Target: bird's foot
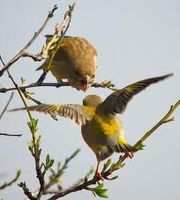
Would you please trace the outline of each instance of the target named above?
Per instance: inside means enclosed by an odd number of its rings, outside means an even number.
[[[104,178],[100,172],[96,171],[95,173],[95,177],[98,177],[100,180],[104,181]]]
[[[125,155],[130,158],[132,159],[134,157],[134,153],[132,152],[126,152]]]

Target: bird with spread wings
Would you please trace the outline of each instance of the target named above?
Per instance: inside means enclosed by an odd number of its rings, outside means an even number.
[[[114,152],[122,152],[127,154],[131,158],[133,157],[133,153],[137,150],[132,146],[125,140],[123,124],[122,123],[116,114],[124,112],[128,103],[132,98],[135,95],[143,90],[150,85],[156,83],[165,79],[173,75],[168,73],[167,75],[156,77],[150,78],[136,82],[114,92],[107,97],[104,101],[97,95],[89,95],[85,97],[83,101],[83,105],[73,104],[59,105],[61,104],[44,104],[32,106],[25,108],[19,108],[12,110],[14,111],[26,109],[33,111],[44,112],[42,113],[58,116],[58,115],[67,118],[69,118],[79,125],[81,126],[81,130],[83,138],[87,144],[92,150],[95,154],[97,159],[96,175],[102,178],[100,172],[98,171],[99,163],[103,160],[107,158]]]

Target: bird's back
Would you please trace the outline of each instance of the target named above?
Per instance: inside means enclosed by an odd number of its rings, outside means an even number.
[[[97,55],[97,53],[94,47],[85,39],[80,37],[76,37],[66,36],[65,38],[64,36],[61,46],[56,54],[54,59],[57,60],[59,60],[61,57],[66,56],[71,59],[74,60],[74,57],[76,60],[78,56],[79,59],[89,59],[89,54]],[[59,55],[57,55],[62,53],[64,55],[59,57]]]
[[[61,81],[61,79],[69,79],[69,78],[76,70],[81,76],[81,74],[85,74],[89,75],[94,74],[94,71],[96,71],[97,63],[97,54],[96,50],[91,43],[89,43],[86,39],[79,37],[77,37],[65,36],[62,41],[62,42],[55,55],[51,63],[51,66],[49,66],[49,63],[54,50],[53,48],[49,51],[48,57],[39,69],[44,69],[45,71],[49,69],[55,77],[56,77],[57,81]]]

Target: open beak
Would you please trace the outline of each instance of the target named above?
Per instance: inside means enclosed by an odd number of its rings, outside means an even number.
[[[81,85],[81,91],[82,89],[85,93],[88,88],[89,88],[87,83],[85,82],[84,81]]]
[[[85,92],[90,86],[89,82],[90,84],[90,78],[87,74],[85,81],[84,79],[81,83],[81,90],[83,90]]]

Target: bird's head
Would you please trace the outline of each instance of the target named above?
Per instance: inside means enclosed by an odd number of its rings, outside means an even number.
[[[85,66],[83,63],[79,63],[82,64],[77,66],[79,67],[74,67],[74,73],[70,76],[72,77],[68,80],[72,86],[76,88],[77,90],[81,90],[85,92],[88,88],[89,89],[94,82],[95,78],[96,69],[95,67],[90,65],[91,64],[87,65],[87,62]]]
[[[89,75],[87,74],[85,75],[80,77],[79,81],[80,89],[81,90],[85,91],[84,92],[91,87],[92,83],[93,85],[95,75],[91,76],[93,75]]]
[[[88,106],[97,107],[101,102],[102,104],[102,100],[100,96],[93,94],[91,95],[86,96],[83,100],[83,104],[84,106]]]

